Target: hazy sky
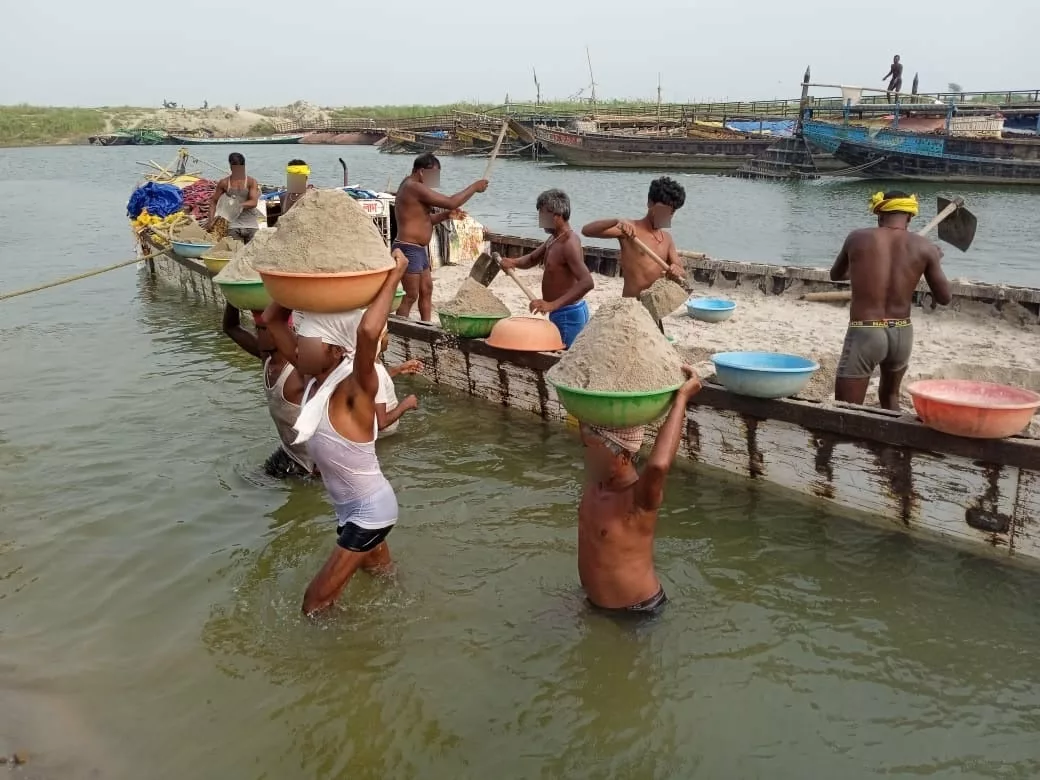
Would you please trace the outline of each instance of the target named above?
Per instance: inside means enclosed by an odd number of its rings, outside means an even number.
[[[1016,0],[992,6],[993,20],[985,18],[985,6],[973,1],[867,3],[824,0],[686,3],[609,0],[529,0],[522,2],[435,3],[428,0],[253,2],[97,0],[87,3],[4,0],[0,39],[7,76],[0,81],[0,104],[99,105],[157,105],[165,98],[185,104],[281,105],[300,99],[324,105],[443,103],[460,100],[519,101],[535,97],[531,69],[536,67],[544,98],[566,98],[589,84],[584,46],[589,46],[600,97],[654,97],[660,71],[665,101],[793,97],[807,63],[817,81],[879,87],[892,55],[899,52],[905,65],[905,88],[919,71],[922,91],[942,90],[952,80],[969,89],[1040,89],[1040,62],[1032,55],[1040,4]]]

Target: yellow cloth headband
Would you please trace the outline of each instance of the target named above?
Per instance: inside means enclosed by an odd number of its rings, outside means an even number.
[[[886,200],[883,192],[877,192],[870,198],[870,211],[874,214],[896,212],[907,213],[915,217],[919,212],[919,205],[916,195],[912,195],[904,198],[894,198]]]
[[[310,172],[310,168],[306,165],[289,165],[286,169],[287,174],[296,174],[300,175],[309,176]]]

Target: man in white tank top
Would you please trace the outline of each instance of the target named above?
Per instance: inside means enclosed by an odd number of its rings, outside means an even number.
[[[392,564],[386,539],[397,520],[398,507],[395,493],[382,472],[374,450],[377,433],[376,399],[379,392],[379,375],[376,368],[382,336],[396,289],[408,265],[404,254],[395,250],[392,255],[396,264],[357,326],[353,357],[346,356],[349,345],[324,342],[322,365],[308,362],[313,376],[305,391],[303,407],[295,427],[299,434],[295,443],[307,442],[308,451],[315,461],[335,509],[338,523],[336,547],[305,592],[301,611],[310,616],[331,607],[359,567],[373,573],[390,571]],[[263,314],[279,347],[291,344],[287,310],[274,303]],[[340,335],[338,341],[350,342],[349,333]]]
[[[240,311],[228,303],[225,308],[223,320],[223,332],[246,352],[262,361],[265,393],[267,397],[268,407],[281,441],[281,446],[264,462],[264,470],[270,477],[281,478],[293,477],[304,478],[316,476],[315,466],[304,446],[292,444],[297,434],[292,428],[298,416],[304,390],[304,379],[278,351],[267,327],[257,315],[253,314],[256,327],[256,334],[242,327]]]

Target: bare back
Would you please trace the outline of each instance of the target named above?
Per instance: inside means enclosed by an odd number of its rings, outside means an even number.
[[[936,292],[936,283],[947,284],[940,266],[941,253],[937,247],[925,238],[903,229],[876,227],[853,231],[846,240],[842,253],[847,257],[852,293],[850,320],[857,321],[910,318],[913,295],[922,277],[926,277],[930,287]]]
[[[620,242],[620,261],[624,281],[622,297],[636,297],[665,275],[665,271],[651,258],[640,250],[633,241],[621,237]],[[634,225],[636,236],[660,257],[666,260],[669,256],[673,240],[670,234],[665,231],[647,230],[637,221]]]
[[[635,484],[622,491],[605,490],[598,482],[588,482],[585,486],[578,512],[578,566],[581,583],[591,601],[597,606],[610,609],[628,607],[650,598],[661,589],[654,569],[653,548],[657,511],[640,509],[635,502]]]
[[[432,238],[433,230],[430,208],[422,200],[419,194],[422,185],[417,184],[408,176],[402,182],[395,197],[395,210],[398,229],[395,240],[419,246],[428,246]]]

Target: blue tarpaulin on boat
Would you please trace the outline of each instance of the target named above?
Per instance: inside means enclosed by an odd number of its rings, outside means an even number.
[[[726,127],[734,131],[747,133],[766,132],[776,136],[788,136],[792,134],[794,129],[795,121],[726,121]]]
[[[150,215],[162,218],[181,210],[183,203],[183,196],[180,188],[170,184],[163,184],[150,182],[134,190],[128,202],[127,215],[131,220],[136,219],[146,207]]]

